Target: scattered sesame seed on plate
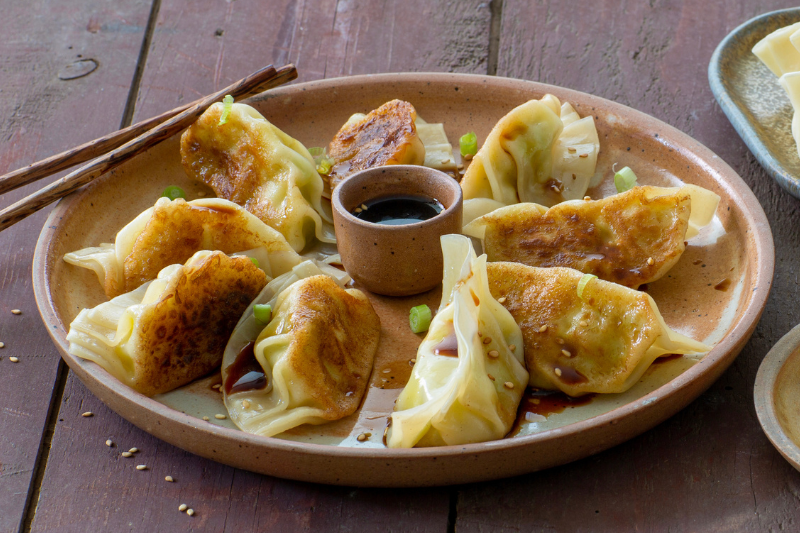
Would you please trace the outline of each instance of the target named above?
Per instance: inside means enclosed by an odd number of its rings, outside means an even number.
[[[567,350],[563,349],[562,348],[561,353],[566,357],[571,357],[572,354]]]
[[[93,415],[93,413],[89,411],[82,413],[81,417],[92,417]]]
[[[139,452],[139,449],[135,447],[131,447],[133,448],[129,449],[129,453],[130,453],[134,454]]]
[[[11,312],[12,314],[17,315],[21,315],[22,313],[22,311],[18,309],[13,309]]]
[[[16,363],[20,361],[19,360],[17,357],[13,356],[12,355],[9,359],[12,363]]]
[[[366,441],[368,438],[366,434],[367,433],[362,433],[357,436],[357,441],[362,442]]]
[[[504,296],[502,297],[500,297],[497,301],[502,304],[503,303],[508,299]]]
[[[204,421],[208,421],[211,419],[207,416],[203,416],[202,418]]]
[[[195,511],[191,508],[187,510],[186,513],[189,516],[193,516],[195,513]]]
[[[391,369],[387,368],[383,370],[382,373],[387,374],[385,373],[390,373],[391,371]]]
[[[121,454],[122,457],[129,458],[133,456],[134,455],[130,452],[127,451],[123,452]]]
[[[143,464],[141,464],[136,466],[136,469],[142,471],[147,469],[147,466]]]
[[[227,415],[222,414],[215,414],[215,418],[221,420],[228,418],[225,416]]]
[[[221,384],[215,384],[211,386],[213,387],[212,388],[216,390],[219,390],[221,386]]]
[[[174,482],[174,478],[172,476],[168,475],[166,476],[165,477],[165,481],[170,482]]]
[[[188,509],[188,505],[184,504],[180,504],[178,508],[181,512],[185,511]]]
[[[585,327],[588,326],[588,322],[584,320],[581,320],[579,324],[580,324],[581,327]]]
[[[591,201],[591,197],[589,196],[584,196],[584,201]]]
[[[0,342],[0,349],[4,348],[5,346],[4,342]]]
[[[113,441],[111,439],[107,439],[105,442],[106,446],[110,447],[113,446]]]

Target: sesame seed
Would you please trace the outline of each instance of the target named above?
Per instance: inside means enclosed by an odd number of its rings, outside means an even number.
[[[12,363],[16,363],[20,361],[19,360],[17,357],[13,356],[12,355],[9,359]]]
[[[409,365],[412,366],[416,363],[416,359],[414,358],[413,358],[409,360]]]
[[[581,154],[580,153],[579,158],[588,158],[588,154],[583,153],[585,154]]]
[[[560,377],[562,374],[562,372],[560,368],[555,368],[555,374]]]
[[[471,154],[467,154],[462,157],[466,160],[471,160],[473,157],[473,155]]]
[[[561,338],[557,338],[556,341],[557,344],[562,345],[563,345],[565,341]]]
[[[465,167],[464,166],[463,164],[458,164],[458,169],[461,170]]]
[[[141,465],[137,465],[136,468],[137,470],[142,471],[147,469],[147,466],[143,464],[139,464]]]
[[[586,327],[588,326],[588,322],[585,320],[581,320],[579,323],[580,326],[582,327]]]
[[[485,337],[483,340],[483,344],[487,345],[491,343],[492,340],[491,337]]]
[[[5,346],[4,342],[0,342],[0,349],[4,348]]]
[[[106,446],[110,447],[113,446],[113,441],[110,439],[109,439],[105,441]]]
[[[174,482],[174,478],[172,476],[168,475],[166,476],[165,477],[165,481],[170,482]]]
[[[539,330],[540,333],[543,333],[547,331],[548,327],[547,325],[544,325],[540,327]]]
[[[508,299],[504,296],[502,297],[500,297],[497,301],[502,304],[503,303]]]
[[[133,456],[134,455],[130,452],[126,451],[121,453],[122,457],[128,458]]]
[[[441,159],[441,164],[444,165],[448,163],[450,161],[446,159],[442,160]]]
[[[363,442],[367,440],[368,438],[366,434],[367,433],[362,433],[357,436],[357,440],[360,442]]]
[[[564,356],[569,357],[572,355],[568,350],[562,349],[561,352]]]
[[[251,405],[251,402],[248,400],[246,399],[242,401],[242,408],[245,409],[249,409]]]
[[[355,208],[354,212],[357,213],[361,213],[363,211],[362,208],[358,207],[356,208]]]
[[[212,389],[219,390],[221,388],[221,384],[214,384],[213,386],[212,384]]]
[[[654,261],[652,257],[649,257],[647,260],[647,264],[649,265],[653,265],[654,263]]]
[[[489,378],[491,381],[495,381],[495,377],[493,375],[489,374],[487,374]]]
[[[491,350],[487,353],[489,357],[494,359],[499,357],[499,352],[496,350]]]
[[[541,401],[540,399],[533,399],[531,400],[533,404],[538,405],[542,402]]]
[[[577,150],[573,147],[568,147],[568,152],[571,153],[576,153]]]
[[[514,388],[514,383],[508,381],[504,383],[504,386],[505,388],[510,390]]]
[[[82,413],[81,417],[92,417],[93,415],[93,413],[89,411]]]
[[[591,197],[589,196],[584,196],[584,201],[591,201]]]
[[[204,197],[206,196],[206,192],[202,191],[199,191],[197,194],[198,197]]]
[[[12,314],[17,315],[21,315],[22,313],[22,311],[18,309],[13,309],[11,312]]]
[[[191,508],[187,510],[186,513],[189,516],[193,516],[195,513],[195,511]]]
[[[391,369],[387,368],[388,369],[385,369],[381,372],[385,374],[391,372]]]
[[[129,448],[129,452],[133,454],[138,453],[139,451],[139,449],[135,447],[134,447],[130,449]]]
[[[362,211],[363,210],[368,210],[368,206],[365,204],[361,204]]]
[[[208,416],[204,416],[201,418],[205,421],[209,421],[210,420]]]
[[[221,420],[226,419],[226,415],[222,414],[215,414],[215,418]]]
[[[516,350],[516,345],[512,344],[510,346],[509,344],[509,349],[512,353],[513,352]]]
[[[188,505],[184,504],[180,504],[178,508],[181,512],[185,511],[188,509]]]

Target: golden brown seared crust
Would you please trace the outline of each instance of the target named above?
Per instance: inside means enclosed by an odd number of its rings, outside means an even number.
[[[328,149],[329,155],[334,161],[329,177],[330,183],[332,189],[352,173],[374,167],[395,164],[407,164],[420,165],[424,163],[425,149],[417,134],[415,123],[416,111],[410,103],[395,99],[384,104],[361,119],[343,126],[331,142]]]
[[[175,283],[165,291],[158,303],[149,308],[140,318],[141,331],[136,352],[143,355],[136,363],[135,389],[149,396],[170,391],[204,375],[220,366],[225,346],[236,324],[249,304],[267,283],[267,276],[246,257],[230,257],[220,252],[214,252],[207,257],[186,267]]]
[[[515,210],[514,216],[488,215],[484,244],[484,248],[490,261],[511,261],[539,267],[569,267],[632,288],[659,279],[678,261],[685,248],[684,243],[691,207],[689,194],[677,192],[648,198],[648,187],[637,187],[627,192],[596,201],[571,202],[554,206],[542,214],[537,209]]]
[[[306,391],[324,412],[323,419],[335,420],[351,414],[358,408],[368,383],[380,337],[380,320],[364,293],[354,289],[343,290],[329,276],[314,276],[299,281],[290,310],[291,316],[292,340],[288,350],[288,363],[297,377],[304,382]]]
[[[532,386],[563,391],[573,396],[594,392],[622,392],[626,382],[639,366],[646,351],[662,332],[646,294],[609,283],[591,282],[585,286],[582,299],[577,296],[577,285],[583,274],[572,269],[558,268],[536,268],[516,263],[498,262],[487,265],[490,292],[497,299],[504,298],[503,303],[520,327],[523,336],[525,358]]]
[[[109,298],[134,290],[143,284],[156,278],[161,269],[172,264],[183,264],[196,252],[204,249],[217,250],[229,254],[263,246],[270,252],[274,243],[266,242],[248,227],[248,221],[242,211],[219,206],[213,208],[190,205],[181,198],[162,206],[156,206],[150,219],[142,232],[137,238],[131,252],[124,260],[124,288],[118,289],[106,282],[106,292]]]

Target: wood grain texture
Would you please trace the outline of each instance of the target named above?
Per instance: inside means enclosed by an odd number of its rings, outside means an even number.
[[[117,5],[105,2],[66,0],[60,1],[7,2],[0,18],[0,123],[0,173],[7,172],[118,128],[135,68],[149,9],[149,2],[136,0]],[[0,236],[0,340],[6,344],[0,352],[0,515],[0,532],[16,531],[21,524],[36,465],[60,360],[37,313],[30,281],[33,250],[46,214],[42,212]],[[99,66],[87,76],[64,80],[75,61],[95,60]],[[34,190],[30,187],[2,195],[2,205],[7,205]],[[15,308],[22,309],[22,315],[16,316],[9,312]],[[11,355],[19,358],[19,363],[10,363]]]
[[[183,452],[144,433],[105,408],[70,373],[53,438],[52,455],[47,465],[32,531],[195,531],[347,531],[384,529],[388,531],[447,531],[451,490],[363,490],[307,484],[276,479],[241,471]],[[265,64],[295,62],[302,80],[361,73],[406,70],[434,70],[485,73],[488,50],[490,15],[488,4],[480,2],[347,2],[274,0],[266,4],[254,0],[216,1],[163,0],[143,76],[134,121],[171,109],[228,84]],[[107,438],[143,450],[134,462],[147,464],[151,470],[140,472],[103,444]],[[191,519],[176,509],[183,500],[198,513]],[[78,415],[89,409],[97,414],[86,420]],[[179,481],[173,485],[162,480],[168,473]]]
[[[735,363],[711,389],[678,415],[638,438],[599,455],[566,466],[505,481],[464,487],[458,496],[457,531],[508,531],[531,530],[564,531],[775,531],[796,529],[800,516],[800,475],[776,453],[762,432],[755,415],[752,394],[756,370],[769,348],[799,320],[797,305],[800,234],[796,221],[800,213],[800,204],[771,180],[756,162],[716,104],[708,86],[706,73],[710,56],[723,37],[741,23],[760,13],[791,6],[788,2],[773,1],[744,6],[745,2],[682,2],[678,1],[622,2],[602,1],[585,8],[569,2],[504,0],[497,74],[561,85],[606,97],[660,118],[703,142],[733,167],[755,192],[769,219],[776,243],[776,267],[774,287],[765,312],[752,338]]]

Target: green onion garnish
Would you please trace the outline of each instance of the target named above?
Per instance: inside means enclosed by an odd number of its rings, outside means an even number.
[[[181,187],[175,186],[169,186],[163,191],[162,196],[171,199],[169,200],[174,200],[178,198],[182,198],[185,199],[186,197],[185,193]]]
[[[253,264],[258,268],[260,268],[260,265],[258,259],[254,257],[251,257],[250,259]]]
[[[253,309],[253,313],[256,320],[258,322],[265,325],[269,323],[271,318],[271,306],[268,304],[256,304]]]
[[[470,132],[460,137],[460,152],[462,156],[474,156],[477,152],[477,137],[474,132]]]
[[[577,293],[579,298],[582,299],[583,292],[586,286],[592,279],[596,279],[597,276],[590,274],[584,274],[579,281],[577,288]]]
[[[636,174],[627,166],[614,174],[614,184],[619,194],[627,191],[638,185]]]
[[[413,333],[420,333],[428,330],[430,325],[432,316],[430,308],[424,304],[412,308],[410,312],[410,326]]]
[[[329,174],[330,170],[334,163],[332,159],[327,156],[326,148],[322,147],[313,147],[308,149],[309,153],[313,157],[316,167],[317,173],[326,175]]]
[[[232,108],[232,105],[234,101],[233,97],[230,95],[226,95],[223,99],[223,111],[219,121],[219,126],[223,125],[227,122],[229,114]]]

